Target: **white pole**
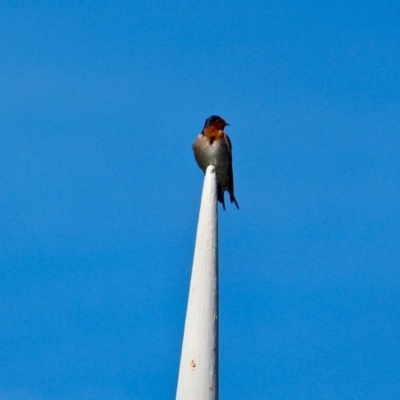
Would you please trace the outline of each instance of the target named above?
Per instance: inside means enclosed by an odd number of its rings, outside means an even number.
[[[216,178],[214,166],[208,166],[205,176],[198,225],[190,287],[180,365],[176,400],[218,400],[218,256]]]

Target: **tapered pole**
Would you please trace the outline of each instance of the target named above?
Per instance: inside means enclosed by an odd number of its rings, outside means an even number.
[[[197,231],[194,256],[182,348],[176,400],[218,400],[218,245],[217,212],[216,175],[214,166],[209,166],[206,171],[204,181]]]

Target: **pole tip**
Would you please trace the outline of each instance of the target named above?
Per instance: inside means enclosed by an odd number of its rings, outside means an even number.
[[[206,170],[206,174],[208,173],[213,174],[211,173],[215,173],[215,166],[211,165],[209,165]]]

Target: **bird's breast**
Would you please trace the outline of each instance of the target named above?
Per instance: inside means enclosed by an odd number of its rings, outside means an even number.
[[[224,173],[228,171],[230,163],[230,154],[226,144],[222,139],[215,138],[214,140],[210,140],[202,135],[199,136],[193,145],[194,152],[196,160],[201,169],[205,170],[210,165],[214,165],[217,169],[217,173]]]

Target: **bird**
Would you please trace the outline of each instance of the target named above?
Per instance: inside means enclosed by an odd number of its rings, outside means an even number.
[[[198,165],[205,173],[208,166],[212,165],[216,168],[217,186],[217,198],[225,211],[224,191],[228,191],[230,197],[230,201],[236,205],[239,210],[239,206],[234,195],[234,182],[232,162],[232,146],[230,138],[224,131],[225,127],[229,125],[221,116],[213,115],[206,119],[203,129],[197,137],[192,146],[195,158]]]

